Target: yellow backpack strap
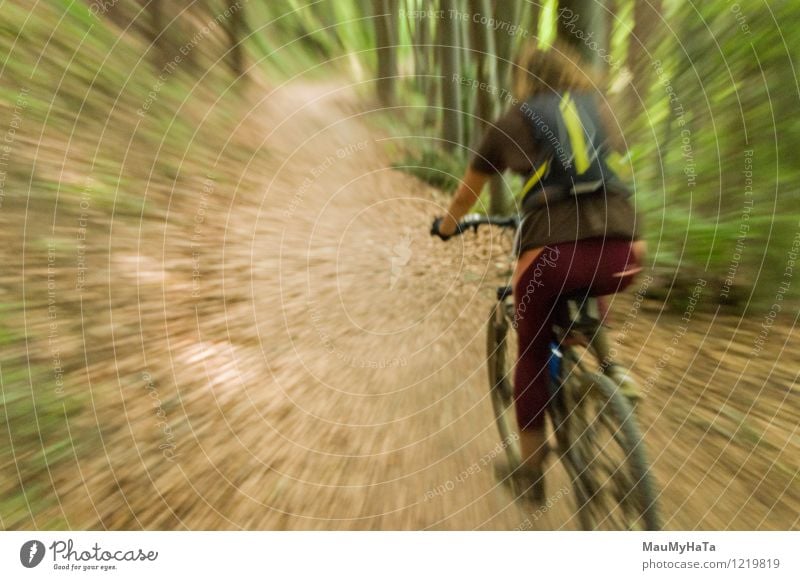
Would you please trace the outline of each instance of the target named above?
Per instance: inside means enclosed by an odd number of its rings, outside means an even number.
[[[547,170],[549,162],[545,160],[531,176],[527,181],[520,192],[518,198],[523,199],[531,190],[536,184],[540,182]]]
[[[581,175],[588,170],[591,164],[584,126],[574,100],[568,91],[562,97],[559,107],[569,138],[571,148],[574,158],[576,174]]]

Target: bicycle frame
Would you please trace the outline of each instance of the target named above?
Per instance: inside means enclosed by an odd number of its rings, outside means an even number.
[[[597,298],[581,293],[560,297],[554,308],[549,365],[549,399],[546,410],[551,421],[560,458],[576,492],[577,515],[582,529],[596,529],[611,522],[613,529],[628,528],[660,529],[655,487],[649,474],[649,467],[640,432],[629,402],[619,392],[619,382],[613,378],[618,368],[612,360],[608,337],[602,325]],[[516,441],[512,439],[516,422],[513,418],[514,397],[508,361],[508,332],[515,318],[514,304],[509,301],[513,290],[506,286],[497,288],[497,298],[488,322],[487,337],[487,361],[491,400],[496,423],[502,441],[514,441],[506,445],[506,454],[512,475],[521,465],[521,453]],[[478,216],[461,225],[459,233],[482,224],[516,227],[517,221]],[[614,469],[607,471],[607,460],[599,460],[609,442],[616,451]],[[517,498],[522,492],[511,477],[511,485]]]
[[[593,351],[600,364],[600,369],[605,375],[612,365],[609,342],[606,331],[601,321],[598,297],[586,296],[581,304],[576,303],[578,299],[571,297],[562,297],[556,307],[560,312],[556,317],[562,319],[555,322],[553,326],[554,339],[550,342],[551,357],[549,363],[549,368],[552,387],[558,386],[562,379],[561,374],[561,363],[565,355],[563,346],[581,345]]]

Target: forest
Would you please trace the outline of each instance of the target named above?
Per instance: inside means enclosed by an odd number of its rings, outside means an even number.
[[[627,147],[619,169],[631,185],[649,249],[641,281],[612,302],[622,359],[648,391],[640,412],[662,486],[668,529],[797,529],[798,476],[796,331],[800,242],[800,87],[797,70],[800,3],[794,0],[311,0],[14,0],[5,0],[0,21],[0,217],[3,255],[0,353],[0,529],[515,529],[521,525],[486,473],[477,473],[434,502],[422,500],[497,444],[485,389],[484,321],[495,287],[508,276],[508,241],[485,231],[444,246],[427,235],[432,218],[443,213],[486,129],[520,100],[513,84],[520,52],[530,44],[545,52],[559,42],[578,52]],[[497,217],[517,214],[522,177],[495,175],[472,211]],[[536,526],[573,528],[559,507]]]

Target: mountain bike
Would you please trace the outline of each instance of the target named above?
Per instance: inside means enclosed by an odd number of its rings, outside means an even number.
[[[658,512],[656,486],[651,474],[643,440],[632,405],[619,389],[622,380],[628,380],[624,370],[611,360],[607,335],[601,323],[597,299],[579,294],[561,297],[553,317],[551,352],[549,363],[550,395],[547,410],[556,443],[556,452],[571,481],[579,523],[583,530],[610,529],[660,530],[661,526]],[[521,456],[514,428],[513,393],[509,355],[509,327],[513,326],[515,314],[511,286],[501,286],[496,291],[497,301],[491,310],[487,331],[487,364],[491,398],[497,427],[506,452],[515,496],[523,493],[513,483],[513,474],[521,466]],[[519,219],[475,215],[466,217],[459,227],[459,234],[486,224],[517,231]]]

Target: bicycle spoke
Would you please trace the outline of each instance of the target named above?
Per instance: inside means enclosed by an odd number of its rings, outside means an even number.
[[[609,379],[591,368],[598,361],[595,352],[584,346],[567,346],[562,349],[561,372],[557,388],[551,390],[551,399],[547,410],[558,442],[559,457],[572,484],[580,526],[586,529],[658,529],[655,508],[645,504],[652,495],[647,478],[647,466],[639,446],[641,438],[627,401],[619,398],[616,386]],[[515,336],[508,323],[497,319],[498,312],[495,308],[487,342],[492,404],[499,433],[504,440],[515,432],[512,385],[507,357]],[[518,446],[506,444],[506,451],[510,463],[519,465],[520,457]]]
[[[631,469],[630,458],[636,447],[631,448],[624,433],[625,425],[630,418],[626,417],[621,424],[616,421],[610,406],[610,400],[604,398],[591,380],[587,388],[581,389],[572,382],[568,383],[567,395],[571,411],[567,421],[572,450],[571,457],[580,473],[570,473],[574,485],[581,493],[583,504],[578,506],[583,525],[596,529],[646,529],[644,518],[646,506],[642,505],[637,490],[638,481]]]

